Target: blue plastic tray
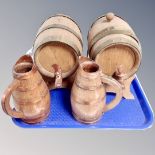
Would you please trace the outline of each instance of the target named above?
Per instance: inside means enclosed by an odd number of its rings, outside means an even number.
[[[51,112],[49,116],[44,122],[33,125],[30,125],[23,122],[19,119],[13,119],[13,121],[17,126],[25,128],[80,128],[101,129],[143,129],[151,127],[153,122],[153,112],[148,100],[137,78],[137,76],[133,81],[131,86],[131,90],[134,95],[135,99],[134,100],[130,100],[122,99],[121,103],[115,108],[112,110],[106,113],[102,116],[101,120],[96,123],[92,125],[83,124],[76,121],[72,115],[71,109],[70,98],[70,90],[68,89],[57,89],[50,91],[51,97]],[[107,98],[108,103],[114,96],[113,94],[108,94]]]

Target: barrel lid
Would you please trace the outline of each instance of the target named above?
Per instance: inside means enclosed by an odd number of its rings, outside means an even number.
[[[106,54],[107,58],[104,58],[105,62],[108,60],[113,59],[107,55],[109,55],[111,53],[112,56],[115,61],[119,61],[117,62],[120,63],[122,59],[122,63],[124,61],[125,63],[130,65],[130,59],[129,61],[128,58],[132,59],[133,57],[133,60],[131,60],[133,62],[133,66],[132,70],[125,74],[124,73],[123,79],[126,79],[131,76],[138,70],[141,60],[142,56],[141,51],[141,49],[137,42],[129,37],[121,34],[120,35],[115,34],[113,37],[108,36],[104,38],[94,46],[90,52],[90,56],[93,60],[98,61],[96,60],[100,57],[101,58],[101,54],[103,53],[104,55],[106,50],[107,56]],[[123,55],[125,55],[127,56],[119,60],[118,57],[121,57],[121,51]],[[118,48],[116,48],[120,46],[127,48],[127,49],[122,50]],[[115,54],[118,52],[115,53],[116,49],[119,53],[120,52],[119,54]],[[103,62],[103,60],[104,59],[100,59],[101,62]],[[122,51],[127,51],[127,53],[124,52]],[[102,64],[99,65],[102,66]],[[109,51],[107,50],[110,49]],[[107,53],[110,52],[109,54]],[[108,68],[107,66],[106,68]]]
[[[36,65],[37,66],[39,71],[44,75],[48,77],[54,78],[53,77],[55,76],[54,71],[52,67],[53,64],[56,64],[60,66],[62,70],[62,78],[65,78],[73,74],[78,66],[78,57],[77,53],[75,53],[74,49],[68,45],[60,42],[53,42],[51,43],[47,43],[39,47],[34,54],[34,61]]]

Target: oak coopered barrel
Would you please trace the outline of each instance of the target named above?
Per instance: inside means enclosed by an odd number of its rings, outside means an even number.
[[[62,78],[66,78],[73,74],[76,70],[78,66],[78,56],[81,55],[83,45],[81,32],[77,24],[69,17],[65,15],[59,14],[56,15],[49,18],[43,23],[38,31],[35,42],[33,47],[34,57],[35,64],[36,64],[40,72],[44,75],[48,77],[52,78],[56,75],[54,75],[54,70],[52,67],[53,64],[56,64],[60,66],[62,70]]]
[[[117,70],[117,69],[121,68],[122,72],[122,75],[121,75],[123,79],[127,79],[136,73],[140,65],[141,59],[142,58],[141,47],[140,43],[136,35],[132,29],[127,22],[124,21],[121,17],[117,16],[112,13],[109,13],[105,15],[98,18],[92,25],[89,31],[88,36],[88,54],[90,58],[94,60],[99,64],[102,69],[103,73],[104,73],[110,76],[114,75]]]

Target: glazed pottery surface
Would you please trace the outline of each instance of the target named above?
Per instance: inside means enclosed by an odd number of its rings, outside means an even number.
[[[71,93],[71,101],[72,111],[75,118],[79,121],[85,123],[93,123],[100,119],[103,113],[109,110],[114,108],[120,101],[122,97],[122,92],[121,85],[115,80],[114,79],[103,74],[100,68],[95,62],[86,60],[86,61],[81,60],[83,61],[82,62],[79,67],[75,78]],[[115,99],[108,104],[106,104],[106,92],[105,85],[110,85],[114,88],[116,95]]]
[[[11,84],[10,84],[6,90],[3,95],[2,102],[2,107],[5,113],[15,118],[21,118],[24,122],[31,123],[37,123],[42,121],[48,116],[50,108],[50,95],[47,86],[41,76],[33,62],[32,58],[28,55],[24,55],[17,61],[13,68],[13,75],[14,79]],[[11,95],[13,96],[15,108],[13,110],[11,107],[10,103],[10,99]]]

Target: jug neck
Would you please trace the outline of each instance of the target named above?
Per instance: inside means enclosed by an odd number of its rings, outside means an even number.
[[[79,67],[79,68],[81,75],[82,76],[87,78],[91,80],[92,79],[94,79],[100,76],[100,72],[101,72],[99,65],[92,61],[86,61],[82,63],[81,63]]]
[[[20,57],[15,64],[13,68],[13,74],[14,78],[19,79],[27,79],[33,75],[37,70],[36,66],[34,65],[32,57],[28,55],[23,55],[25,56]]]
[[[82,88],[84,89],[93,90],[94,90],[99,87],[103,85],[102,84],[100,74],[100,69],[99,67],[95,62],[91,61],[86,61],[82,63],[81,63],[77,72],[76,78],[75,81],[76,85],[77,85]]]

